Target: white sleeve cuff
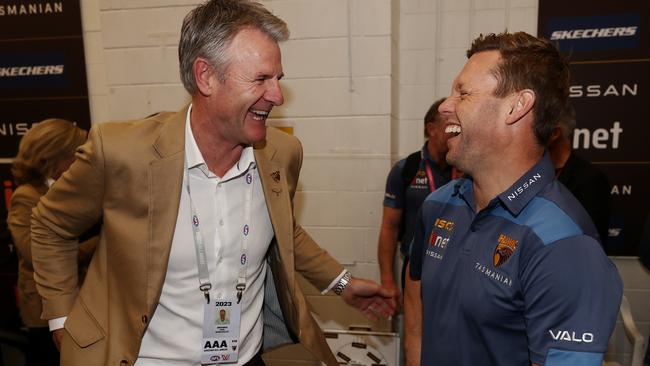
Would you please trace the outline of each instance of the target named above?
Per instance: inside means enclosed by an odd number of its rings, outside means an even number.
[[[345,274],[347,271],[348,273],[347,269],[344,269],[330,284],[326,289],[321,292],[322,295],[324,295],[332,289],[340,280]]]
[[[59,329],[64,328],[64,324],[67,318],[67,316],[63,316],[65,317],[61,317],[48,320],[49,330],[52,331]]]

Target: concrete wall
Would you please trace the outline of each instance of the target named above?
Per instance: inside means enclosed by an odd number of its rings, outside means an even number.
[[[291,38],[281,46],[283,52],[285,105],[274,110],[270,124],[291,127],[304,144],[305,158],[296,203],[299,222],[327,249],[356,275],[377,279],[376,246],[385,176],[394,161],[419,148],[423,142],[421,118],[433,101],[448,94],[454,77],[465,62],[465,51],[474,37],[481,33],[521,30],[536,34],[538,0],[266,0],[264,4],[287,22],[291,31]],[[138,118],[163,110],[177,110],[190,100],[178,77],[177,44],[182,17],[199,1],[187,0],[81,0],[92,117],[94,123],[118,119]],[[620,258],[616,260],[626,284],[626,292],[645,335],[650,331],[650,279],[634,259]],[[612,357],[623,360],[629,354],[621,330],[617,328],[612,344]]]

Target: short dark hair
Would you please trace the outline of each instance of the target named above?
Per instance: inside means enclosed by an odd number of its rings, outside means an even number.
[[[539,144],[546,145],[554,129],[565,110],[568,102],[569,88],[569,70],[567,61],[550,41],[521,32],[511,33],[505,32],[498,35],[494,34],[482,35],[475,39],[467,53],[468,59],[475,53],[493,50],[499,51],[501,60],[496,69],[492,70],[498,83],[494,93],[497,97],[504,97],[510,93],[525,89],[532,89],[536,95],[536,101],[533,107],[534,115],[534,133]]]
[[[439,113],[438,109],[443,102],[444,102],[446,98],[441,98],[433,103],[428,110],[425,115],[423,120],[424,124],[424,133],[426,137],[426,127],[427,123],[439,121],[440,117],[440,113]]]
[[[576,115],[574,107],[569,103],[567,103],[567,106],[558,121],[558,126],[559,126],[564,137],[568,139],[572,139],[576,125]]]

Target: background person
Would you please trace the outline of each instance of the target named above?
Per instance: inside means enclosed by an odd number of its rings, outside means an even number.
[[[424,117],[424,133],[426,141],[422,149],[397,162],[388,174],[383,204],[383,210],[382,221],[378,243],[378,261],[382,285],[394,293],[396,302],[401,303],[401,293],[404,287],[404,282],[409,280],[405,275],[405,271],[408,261],[409,245],[412,239],[417,214],[423,201],[431,192],[449,182],[456,174],[455,170],[446,163],[445,156],[448,150],[446,143],[449,135],[444,132],[445,124],[443,116],[438,112],[438,108],[445,98],[436,101],[431,105]],[[409,340],[409,333],[417,328],[412,325],[405,330],[401,314],[395,317],[394,326],[401,336],[404,352],[408,353],[420,347],[411,347]],[[401,269],[401,287],[396,286],[394,267],[398,246],[398,242],[403,265]]]
[[[554,165],[557,179],[564,184],[583,206],[593,221],[599,234],[602,245],[605,249],[608,236],[609,220],[611,212],[611,190],[608,178],[602,171],[588,161],[580,157],[572,148],[571,142],[576,125],[575,111],[570,105],[559,121],[558,125],[553,131],[548,146],[550,157]]]
[[[86,139],[86,132],[68,121],[61,119],[48,119],[33,126],[21,139],[18,152],[12,167],[12,173],[17,186],[13,193],[7,221],[19,257],[18,288],[19,308],[22,321],[27,328],[30,349],[27,355],[27,365],[59,365],[59,355],[51,337],[46,320],[41,319],[42,303],[35,284],[31,250],[30,223],[32,209],[49,188],[74,161],[74,152]],[[87,265],[97,240],[94,238],[81,243],[78,257],[81,268]],[[73,267],[78,268],[76,262]]]
[[[399,250],[404,259],[401,281],[403,288],[404,274],[404,269],[408,260],[409,245],[412,238],[417,213],[424,199],[437,188],[442,186],[452,179],[452,167],[447,164],[445,157],[448,150],[446,142],[449,137],[444,131],[445,126],[444,119],[438,112],[438,108],[445,98],[438,100],[432,104],[424,117],[424,132],[426,141],[422,149],[397,162],[388,174],[383,204],[384,208],[378,244],[378,260],[382,285],[388,289],[395,291],[396,300],[399,300],[401,289],[396,286],[394,279],[394,267],[396,250],[400,242]]]
[[[294,219],[293,202],[302,160],[301,144],[296,138],[264,125],[270,111],[284,102],[279,82],[283,75],[279,43],[289,38],[286,24],[256,2],[235,0],[211,0],[193,9],[183,20],[179,46],[180,79],[191,96],[191,104],[174,113],[160,113],[148,119],[95,125],[86,144],[79,149],[76,161],[35,208],[31,226],[37,286],[44,299],[43,317],[49,319],[60,344],[63,365],[187,365],[226,361],[239,365],[262,365],[261,350],[282,344],[300,342],[313,356],[329,365],[338,365],[309,309],[295,276],[297,271],[323,292],[332,290],[371,317],[389,315],[394,309],[390,293],[373,282],[353,278],[338,262],[316,244]],[[76,243],[69,239],[96,222],[101,215],[104,219],[101,240],[81,291],[71,286],[69,269],[65,266]],[[204,321],[204,309],[217,301],[230,304],[231,335],[207,346],[204,329],[215,325]],[[225,342],[231,343],[224,349],[212,350]]]

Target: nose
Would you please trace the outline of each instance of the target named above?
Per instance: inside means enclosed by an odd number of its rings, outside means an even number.
[[[280,84],[278,79],[274,78],[275,79],[268,79],[268,87],[265,94],[265,99],[270,102],[275,106],[279,106],[283,104],[284,100]]]
[[[451,96],[449,96],[442,102],[438,108],[438,112],[443,115],[447,115],[452,114],[455,106],[456,100],[456,99]]]

